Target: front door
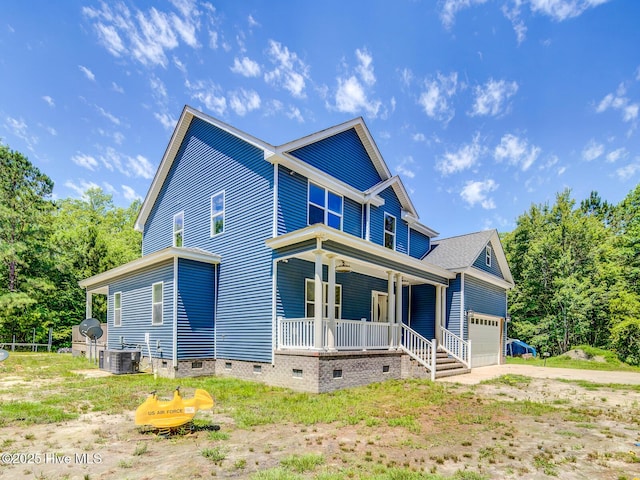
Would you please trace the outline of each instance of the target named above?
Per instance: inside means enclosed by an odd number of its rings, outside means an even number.
[[[372,293],[372,321],[377,322],[388,322],[388,297],[387,293],[374,291]]]

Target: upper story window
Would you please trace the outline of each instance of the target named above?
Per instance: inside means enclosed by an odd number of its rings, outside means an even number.
[[[118,292],[114,293],[114,326],[121,326],[121,309],[122,305],[121,304],[121,296],[122,296],[121,292]]]
[[[384,246],[391,249],[395,250],[396,244],[396,218],[388,213],[384,213]]]
[[[485,251],[486,262],[486,266],[491,267],[492,261],[492,250],[491,246],[487,245]]]
[[[152,325],[161,325],[163,322],[163,282],[159,282],[152,285]]]
[[[184,211],[178,213],[174,215],[173,220],[173,246],[178,247],[182,247],[184,238]]]
[[[343,197],[315,184],[309,182],[308,201],[308,224],[311,225],[321,223],[340,230],[342,229],[343,207]]]
[[[220,234],[224,232],[225,215],[225,192],[223,191],[211,196],[211,226],[210,228],[212,237],[216,235]]]

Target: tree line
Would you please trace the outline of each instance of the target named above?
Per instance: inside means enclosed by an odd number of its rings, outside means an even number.
[[[501,237],[516,287],[509,292],[510,337],[519,338],[552,355],[565,352],[573,346],[584,344],[614,350],[625,362],[640,365],[640,184],[617,205],[608,204],[595,192],[579,203],[573,200],[569,189],[557,194],[554,204],[533,205],[517,218],[515,229]],[[85,295],[78,285],[78,281],[138,258],[141,251],[141,234],[132,229],[141,205],[137,200],[126,208],[116,207],[111,196],[99,189],[89,189],[81,199],[52,200],[53,182],[22,154],[0,144],[0,307],[0,340],[10,340],[13,335],[23,341],[30,341],[34,327],[44,343],[48,327],[53,327],[55,344],[64,345],[70,342],[71,328],[85,318]],[[95,296],[93,314],[104,321],[106,309],[103,296]]]
[[[85,317],[85,293],[78,285],[78,281],[140,257],[141,247],[141,234],[132,229],[140,207],[140,201],[135,201],[127,208],[116,207],[111,196],[100,189],[89,189],[81,199],[70,198],[58,200],[52,199],[53,181],[36,167],[22,154],[0,143],[0,269],[0,341],[10,341],[15,334],[16,342],[32,342],[34,328],[37,343],[46,343],[49,327],[53,327],[53,341],[56,346],[70,345],[72,326],[80,323]],[[103,296],[94,298],[94,315],[104,321],[106,309]]]

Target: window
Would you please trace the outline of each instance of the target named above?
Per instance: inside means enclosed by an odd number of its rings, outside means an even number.
[[[486,266],[491,267],[492,257],[492,250],[491,246],[487,245],[486,248],[485,252],[486,260]]]
[[[121,326],[121,292],[117,292],[115,293],[114,294],[114,326]]]
[[[342,229],[343,206],[343,197],[332,192],[324,188],[309,182],[308,197],[308,224],[311,225],[321,223],[340,230]]]
[[[225,192],[223,191],[211,196],[211,237],[220,234],[224,232],[225,210]]]
[[[152,285],[152,325],[161,325],[163,322],[163,283],[159,282]]]
[[[181,212],[174,215],[173,220],[173,247],[183,247],[184,227],[184,212]]]
[[[396,225],[396,218],[388,213],[384,213],[384,246],[391,249],[395,249]]]
[[[314,317],[315,311],[315,281],[311,279],[306,279],[305,288],[305,307],[306,317],[309,318]],[[337,284],[335,286],[335,318],[341,318],[341,285]],[[327,295],[328,289],[328,282],[323,282],[323,316],[324,318],[328,317],[328,299]]]

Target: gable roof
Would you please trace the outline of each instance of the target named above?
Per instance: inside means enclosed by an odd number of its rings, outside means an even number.
[[[470,273],[475,276],[485,277],[490,274],[473,267],[475,261],[489,243],[492,247],[505,282],[509,284],[509,288],[513,287],[514,283],[502,245],[499,238],[497,230],[493,229],[432,241],[432,248],[422,260],[442,267],[450,271]]]

